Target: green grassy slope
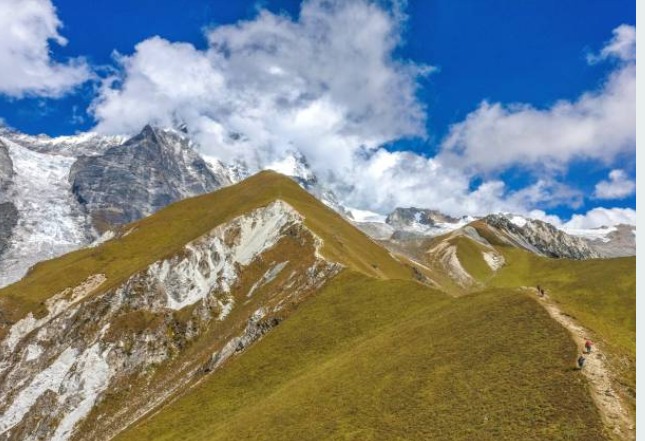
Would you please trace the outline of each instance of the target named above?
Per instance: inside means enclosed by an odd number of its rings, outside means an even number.
[[[6,322],[16,321],[30,311],[40,314],[44,312],[43,300],[68,287],[77,285],[91,275],[99,273],[105,274],[109,280],[101,289],[108,289],[117,285],[132,274],[142,270],[152,263],[176,252],[188,242],[206,233],[218,225],[251,210],[268,204],[279,198],[290,204],[306,218],[305,223],[324,241],[323,252],[330,260],[342,263],[350,268],[378,278],[411,278],[411,270],[397,261],[386,251],[288,178],[266,170],[236,185],[211,193],[172,204],[154,215],[124,227],[124,231],[131,230],[125,237],[107,242],[98,247],[79,250],[56,259],[37,264],[27,277],[16,283],[0,290],[0,309]]]
[[[611,357],[610,362],[624,384],[635,393],[636,329],[636,266],[635,257],[608,259],[597,259],[584,261],[558,260],[542,258],[521,250],[503,249],[508,263],[492,281],[493,285],[503,287],[539,285],[546,289],[550,297],[556,301],[564,312],[572,316],[593,333],[590,337],[603,343]]]
[[[479,251],[479,244],[460,236],[460,243],[450,239],[452,243],[458,246],[458,256],[462,264],[478,281],[486,282],[484,287],[515,288],[523,286],[535,287],[539,285],[546,289],[550,297],[557,302],[562,310],[576,319],[586,328],[592,332],[591,339],[602,343],[610,357],[609,361],[621,384],[626,388],[627,396],[635,397],[636,317],[635,257],[584,260],[556,259],[545,258],[501,242],[484,223],[476,222],[472,224],[481,235],[497,248],[505,257],[506,263],[495,275],[487,276],[482,270],[485,263]],[[434,238],[438,242],[444,239]]]
[[[484,259],[482,253],[488,251],[486,247],[466,237],[456,237],[450,241],[457,247],[457,256],[467,272],[478,282],[486,282],[494,273]]]
[[[117,440],[315,440],[330,439],[355,440],[419,440],[436,439],[469,440],[565,439],[596,440],[604,438],[599,417],[578,372],[572,370],[570,360],[576,349],[565,331],[549,317],[534,300],[510,290],[483,292],[455,299],[412,282],[375,280],[353,272],[345,272],[304,305],[290,318],[241,356],[231,360],[221,369],[186,394],[119,436]]]

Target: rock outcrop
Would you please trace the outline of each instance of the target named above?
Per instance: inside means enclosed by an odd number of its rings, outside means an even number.
[[[503,215],[489,215],[481,220],[487,224],[495,230],[501,240],[532,252],[536,254],[554,258],[587,259],[600,257],[599,253],[592,248],[584,239],[567,234],[548,223],[539,220],[529,219],[519,225]]]
[[[18,220],[18,212],[14,204],[10,202],[0,203],[0,257],[9,246],[9,244],[13,230],[17,224]]]
[[[46,313],[36,316],[31,313],[4,329],[5,338],[0,344],[0,440],[43,439],[53,440],[86,439],[108,439],[174,394],[213,373],[229,359],[242,352],[285,319],[296,306],[338,272],[341,266],[320,257],[321,240],[305,227],[301,215],[284,202],[277,201],[235,218],[187,244],[175,253],[116,283],[99,274],[91,276],[81,284],[58,293],[45,302]]]
[[[10,185],[12,183],[14,174],[13,163],[9,154],[7,146],[0,139],[0,203],[7,198]]]
[[[636,256],[636,227],[633,225],[620,224],[608,229],[609,230],[603,237],[593,238],[587,238],[588,243],[600,256],[610,258],[617,257]]]
[[[121,145],[109,148],[104,154],[96,156],[82,156],[73,165],[70,174],[73,194],[91,216],[94,227],[101,233],[112,226],[125,224],[149,215],[173,202],[214,190],[229,183],[222,177],[215,176],[206,163],[191,146],[190,140],[180,132],[172,130],[165,130],[146,126],[141,133]]]

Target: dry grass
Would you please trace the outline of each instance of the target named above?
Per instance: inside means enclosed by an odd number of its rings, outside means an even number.
[[[355,273],[345,273],[301,307],[292,317],[239,358],[232,360],[219,372],[152,417],[116,439],[121,440],[301,440],[305,439],[382,440],[546,440],[606,440],[600,419],[581,378],[568,361],[576,349],[566,332],[530,298],[503,290],[485,292],[454,299],[410,281],[378,281]]]

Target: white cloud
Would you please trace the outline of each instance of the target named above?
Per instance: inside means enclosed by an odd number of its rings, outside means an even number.
[[[596,228],[604,226],[612,226],[622,224],[636,225],[636,210],[629,208],[609,208],[599,207],[591,210],[583,215],[579,214],[573,215],[569,221],[562,226],[566,229],[585,229]]]
[[[586,57],[590,64],[594,64],[611,58],[615,58],[624,61],[635,61],[636,57],[636,27],[624,24],[614,29],[613,32],[614,36],[601,50],[599,54],[590,54]]]
[[[625,171],[618,169],[614,169],[609,174],[609,180],[603,180],[596,184],[595,188],[594,197],[601,199],[620,199],[632,195],[635,191],[635,182],[629,178],[629,177]]]
[[[300,149],[319,169],[340,164],[349,165],[354,152],[362,148],[374,149],[384,143],[405,136],[425,136],[425,110],[416,98],[417,78],[430,72],[430,67],[394,60],[392,53],[400,40],[400,25],[397,16],[366,0],[336,1],[311,0],[303,3],[298,20],[264,11],[252,20],[207,30],[209,47],[202,51],[187,43],[172,43],[157,37],[139,43],[131,56],[118,56],[123,76],[112,82],[106,82],[92,108],[100,132],[134,132],[149,122],[161,124],[183,121],[198,138],[206,152],[226,159],[240,155],[248,161],[260,162],[292,148]]]
[[[555,181],[543,179],[527,187],[517,190],[510,189],[503,181],[495,179],[483,181],[473,189],[470,175],[457,168],[447,165],[435,158],[428,158],[406,151],[391,152],[384,149],[379,149],[371,154],[355,155],[351,168],[337,170],[341,175],[326,180],[333,184],[333,191],[343,196],[344,201],[352,207],[367,207],[373,211],[384,213],[391,211],[395,206],[413,206],[434,208],[455,216],[468,215],[484,215],[494,212],[511,212],[527,215],[536,207],[553,207],[559,205],[579,206],[582,199],[581,193]]]
[[[636,30],[632,27],[623,25],[614,31],[615,36],[601,52],[601,57],[618,57],[623,61],[598,91],[585,92],[575,101],[560,101],[545,109],[539,109],[527,104],[505,104],[484,102],[462,122],[454,125],[442,145],[444,160],[462,164],[476,172],[484,173],[499,171],[515,165],[548,169],[564,169],[571,160],[583,158],[611,162],[621,153],[635,151],[635,96],[636,90],[635,59],[628,54],[634,51],[635,41],[629,36]]]
[[[207,29],[208,48],[201,50],[188,43],[171,42],[156,36],[139,43],[131,55],[115,55],[121,71],[104,82],[91,108],[99,131],[116,133],[135,132],[148,123],[167,125],[184,121],[206,155],[228,160],[241,158],[257,168],[282,160],[288,151],[296,149],[303,153],[322,182],[331,187],[346,205],[385,213],[397,206],[415,205],[436,208],[455,215],[509,211],[528,215],[533,210],[561,205],[579,206],[582,194],[546,175],[524,189],[512,190],[492,174],[473,188],[472,180],[479,170],[503,169],[518,162],[543,162],[548,155],[565,164],[573,154],[593,154],[611,159],[615,153],[629,148],[633,130],[633,63],[622,64],[600,91],[585,94],[574,103],[562,102],[545,111],[488,103],[455,128],[441,155],[429,158],[410,152],[390,152],[381,146],[406,137],[425,137],[426,110],[416,96],[419,78],[433,71],[430,67],[396,59],[394,52],[401,39],[404,16],[398,1],[390,11],[369,0],[305,0],[296,19],[262,10],[253,20]],[[506,150],[510,139],[522,146]],[[543,211],[533,211],[536,216],[552,219]],[[563,145],[574,145],[568,151]]]
[[[30,95],[48,97],[59,97],[90,78],[91,72],[84,60],[76,58],[63,62],[58,62],[52,59],[50,53],[50,41],[62,46],[68,42],[57,31],[62,25],[50,0],[0,0],[0,94],[16,97]]]

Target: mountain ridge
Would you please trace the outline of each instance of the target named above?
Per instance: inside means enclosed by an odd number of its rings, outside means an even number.
[[[68,137],[29,136],[5,128],[0,132],[0,214],[5,220],[0,233],[0,286],[16,281],[35,263],[100,240],[104,233],[109,237],[118,226],[153,213],[169,203],[235,183],[249,176],[252,171],[242,162],[227,164],[213,158],[204,159],[185,130],[148,126],[134,137],[104,136],[89,132]],[[264,166],[286,173],[308,191],[348,219],[375,240],[412,241],[444,234],[461,227],[475,219],[470,217],[455,218],[428,208],[397,208],[388,216],[380,216],[345,206],[329,188],[316,176],[306,158],[299,151],[287,151],[282,159]],[[575,237],[582,237],[591,250],[578,253],[583,258],[616,257],[635,254],[635,237],[628,228],[614,228],[605,230],[572,232],[580,236],[559,235],[560,240],[568,243],[579,242]],[[568,247],[552,243],[551,250]]]
[[[192,382],[219,369],[227,359],[247,349],[284,320],[304,301],[345,268],[378,279],[413,279],[413,272],[286,176],[266,170],[242,182],[208,194],[172,203],[154,215],[125,226],[116,236],[92,248],[85,248],[36,265],[25,278],[0,290],[0,345],[4,348],[0,357],[0,433],[19,440],[37,435],[61,441],[82,433],[91,440],[120,430]],[[122,400],[132,390],[141,399]],[[66,405],[52,407],[52,398]],[[86,417],[94,422],[83,426]]]

